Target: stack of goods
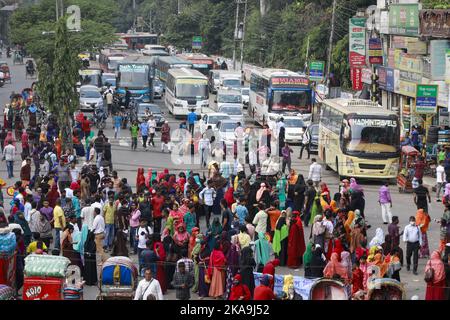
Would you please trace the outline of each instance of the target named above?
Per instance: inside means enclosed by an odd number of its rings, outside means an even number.
[[[64,299],[65,300],[81,300],[83,293],[83,288],[79,287],[65,287],[63,291]]]
[[[16,237],[14,233],[12,232],[7,228],[3,228],[0,233],[0,255],[9,256],[13,255],[15,251],[16,247]]]
[[[0,301],[7,300],[14,300],[14,291],[11,287],[4,285],[0,285]]]
[[[25,268],[24,272],[27,277],[37,276],[40,277],[46,277],[65,278],[67,268],[71,261],[65,257],[59,256],[43,255],[31,254],[25,258]]]

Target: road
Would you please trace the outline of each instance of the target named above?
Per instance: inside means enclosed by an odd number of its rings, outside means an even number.
[[[107,127],[104,131],[106,135],[111,138],[114,169],[118,171],[120,177],[126,177],[130,184],[134,187],[138,167],[157,169],[159,171],[165,168],[178,171],[190,169],[199,172],[201,167],[197,164],[176,164],[173,160],[179,158],[160,151],[159,139],[155,148],[150,147],[149,151],[144,151],[140,143],[137,151],[131,151],[130,134],[129,130],[122,131],[122,137],[115,140],[112,125],[109,119]],[[378,202],[378,190],[381,184],[374,182],[361,182],[365,190],[366,204],[365,214],[367,222],[372,226],[368,231],[369,241],[375,234],[376,228],[381,227],[387,234],[387,226],[382,224],[381,211]],[[419,259],[419,275],[415,276],[410,272],[406,272],[406,264],[400,273],[402,282],[404,283],[408,298],[414,295],[418,295],[420,299],[424,299],[426,285],[423,278],[426,259]],[[400,194],[392,185],[391,190],[393,201],[393,214],[399,216],[402,229],[408,222],[409,216],[414,215],[416,211],[411,194]],[[0,91],[0,103],[3,115],[3,107],[8,101],[11,91],[19,91],[23,88],[30,86],[31,80],[25,80],[25,66],[13,66],[9,58],[13,79],[12,84],[6,84]],[[443,211],[442,204],[433,201],[429,208],[432,221],[428,232],[430,251],[439,247],[439,226],[432,219],[440,219]],[[306,160],[298,160],[297,157],[299,152],[298,147],[294,147],[293,167],[297,172],[307,176],[310,162]],[[334,172],[325,170],[323,179],[328,185],[332,194],[338,191],[338,178]],[[180,122],[169,115],[162,101],[156,102],[165,109],[165,115],[169,122],[172,130],[175,130]],[[305,275],[303,269],[295,270],[278,267],[277,274],[291,274],[301,276]],[[94,300],[98,292],[97,287],[85,287],[85,299]],[[15,181],[6,178],[6,168],[5,163],[1,162],[0,169],[1,177],[6,180],[9,187]],[[175,299],[174,291],[170,291],[164,298],[169,299]],[[310,232],[309,228],[304,231],[307,237]],[[17,161],[14,169],[18,170],[19,161]],[[193,295],[193,299],[197,299],[197,295]],[[254,122],[246,121],[252,124]]]

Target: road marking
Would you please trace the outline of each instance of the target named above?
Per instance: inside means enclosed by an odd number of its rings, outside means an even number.
[[[130,145],[126,140],[120,139],[119,141],[119,145],[125,147],[129,147]]]

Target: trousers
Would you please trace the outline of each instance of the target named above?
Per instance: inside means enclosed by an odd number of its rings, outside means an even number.
[[[383,222],[391,223],[392,222],[392,218],[391,207],[390,203],[383,203],[381,204],[382,216]]]
[[[417,242],[407,242],[406,251],[406,257],[407,267],[409,268],[411,264],[411,257],[413,257],[413,271],[417,271],[418,267],[418,256],[420,244],[418,240]]]

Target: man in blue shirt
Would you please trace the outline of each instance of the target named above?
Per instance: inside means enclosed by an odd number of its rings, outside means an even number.
[[[237,205],[235,211],[236,209],[236,216],[238,217],[240,225],[245,225],[245,219],[248,215],[249,214],[247,209],[245,206],[245,200],[241,199]]]
[[[149,130],[149,128],[148,124],[147,119],[144,119],[144,120],[139,126],[140,129],[143,142],[143,146],[145,151],[147,151],[147,142]]]
[[[119,137],[120,133],[121,125],[122,121],[122,117],[120,113],[116,113],[114,117],[113,116],[114,128],[114,136],[116,140]]]
[[[191,109],[191,112],[188,114],[187,119],[189,127],[189,131],[193,137],[194,131],[195,122],[197,121],[197,114],[195,113],[195,109]]]

